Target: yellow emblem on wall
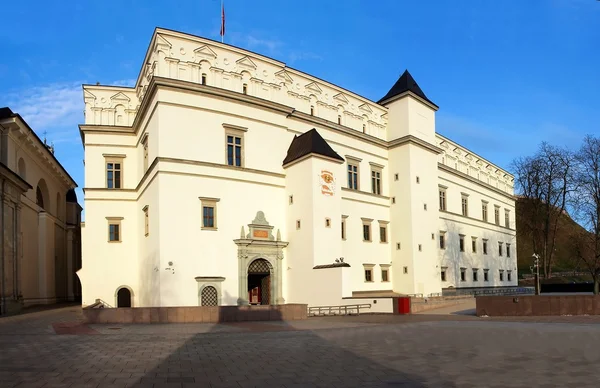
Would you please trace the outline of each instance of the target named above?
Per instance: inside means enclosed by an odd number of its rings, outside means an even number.
[[[335,180],[334,176],[332,172],[326,170],[322,170],[320,176],[319,175],[320,181],[321,193],[324,195],[333,196],[335,192]]]

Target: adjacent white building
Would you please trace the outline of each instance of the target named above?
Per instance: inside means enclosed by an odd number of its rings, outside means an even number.
[[[438,109],[406,71],[380,101],[374,102],[328,82],[289,67],[285,63],[229,45],[174,31],[156,28],[134,88],[84,84],[85,122],[80,128],[85,151],[85,225],[82,231],[84,264],[80,272],[84,306],[99,299],[112,306],[161,306],[305,303],[312,305],[341,305],[351,297],[400,294],[436,295],[446,288],[501,287],[517,285],[513,179],[509,173],[436,132],[435,113]]]

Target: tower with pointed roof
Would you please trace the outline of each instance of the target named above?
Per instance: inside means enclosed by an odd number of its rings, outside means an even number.
[[[392,262],[394,267],[404,269],[393,271],[394,291],[402,293],[430,294],[440,292],[441,286],[438,274],[437,246],[432,243],[431,235],[435,235],[439,216],[436,195],[438,191],[437,170],[438,156],[440,151],[435,142],[435,113],[438,107],[428,99],[410,73],[406,70],[379,103],[388,108],[389,169],[390,195],[397,203],[391,207],[391,240],[400,242],[400,249],[392,250]]]

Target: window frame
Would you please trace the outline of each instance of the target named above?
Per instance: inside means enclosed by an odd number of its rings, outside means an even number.
[[[485,201],[482,200],[482,221],[487,222],[488,222],[488,208],[489,202]]]
[[[359,191],[360,189],[360,164],[361,160],[359,159],[346,156],[346,165],[347,189]],[[354,183],[351,179],[351,174],[354,179],[355,176]],[[355,171],[350,168],[355,167]]]
[[[477,237],[472,236],[472,253],[477,253]]]
[[[488,239],[482,239],[482,252],[484,255],[488,255]]]
[[[372,227],[371,229],[373,219],[365,218],[361,218],[362,222],[362,232],[363,242],[372,242],[372,237],[373,239],[372,232]],[[365,233],[368,230],[369,239],[365,239]],[[366,230],[365,227],[369,227]]]
[[[447,282],[447,267],[441,267],[440,274],[440,281],[443,282]]]
[[[489,269],[483,269],[484,277],[484,282],[489,282]]]
[[[105,161],[104,160],[105,180],[105,188],[112,190],[118,190],[124,188],[124,160],[127,156],[125,155],[103,154]],[[109,177],[108,179],[109,171],[108,164],[118,164],[121,166],[118,170],[114,168],[112,169],[113,175],[112,181],[113,183],[113,187],[109,187]],[[119,173],[119,187],[115,187],[115,173],[117,170]]]
[[[459,251],[464,253],[465,251],[465,238],[466,236],[462,234],[459,234]]]
[[[496,205],[494,205],[494,210],[495,224],[499,226],[500,224],[500,206]]]
[[[507,275],[507,280],[508,282],[512,282],[512,270],[508,270],[506,271]]]
[[[465,267],[461,267],[460,270],[460,281],[462,282],[466,282],[466,269]]]
[[[505,226],[506,228],[510,228],[510,211],[509,209],[505,209]]]
[[[347,240],[347,226],[346,219],[349,217],[346,215],[342,215],[341,226],[342,239],[343,241]]]
[[[144,226],[145,236],[147,237],[149,234],[149,206],[147,205],[143,207],[142,210],[144,214]]]
[[[510,255],[510,249],[511,245],[510,243],[506,243],[506,257],[508,258],[512,257]]]
[[[389,221],[386,221],[378,220],[379,226],[379,237],[380,243],[385,244],[387,244],[389,240],[388,237],[388,227]],[[382,235],[385,238],[383,239],[382,240]],[[382,233],[383,230],[383,234]]]
[[[504,271],[503,269],[499,269],[499,280],[500,282],[504,282]]]
[[[143,154],[143,173],[144,173],[148,170],[149,166],[149,149],[148,151],[149,145],[149,136],[147,133],[143,138],[141,144],[142,142]]]
[[[382,195],[383,189],[383,168],[384,166],[376,164],[371,162],[370,164],[371,168],[371,193],[377,195]]]
[[[388,283],[390,282],[390,273],[391,265],[389,264],[380,264],[381,270],[380,277],[381,275],[381,282]],[[384,271],[386,274],[386,278],[384,281]]]
[[[223,126],[225,130],[224,132],[225,140],[225,164],[230,167],[237,168],[245,168],[245,135],[247,131],[247,128],[239,126],[224,123]],[[240,164],[238,167],[236,164],[236,147],[239,145],[236,145],[236,138],[240,139],[239,149],[240,147]],[[233,143],[231,144],[233,148],[232,163],[234,164],[229,164],[229,146],[230,144],[228,138],[232,136]]]
[[[498,242],[498,255],[499,257],[503,257],[503,242]]]
[[[445,250],[447,245],[446,242],[446,231],[440,231],[439,234],[439,249],[441,249]]]
[[[478,268],[472,268],[472,272],[473,282],[477,282],[479,281],[478,278]]]
[[[447,188],[445,187],[439,186],[438,190],[439,210],[442,211],[447,211]]]
[[[466,217],[470,216],[469,215],[468,206],[468,199],[469,195],[465,193],[461,193],[461,214]]]
[[[217,204],[220,200],[220,198],[204,197],[199,197],[201,204],[200,208],[201,224],[201,230],[210,230],[214,231],[218,230],[218,208]],[[205,226],[205,220],[204,209],[207,208],[213,208],[213,213],[212,217],[213,221],[213,226]]]
[[[107,232],[108,234],[107,239],[108,243],[120,243],[123,241],[122,238],[123,231],[122,227],[122,223],[123,217],[106,217],[107,222],[108,220],[107,228]],[[111,239],[111,226],[117,226],[117,229],[118,239],[114,240]]]
[[[375,265],[373,264],[363,264],[363,279],[365,283],[373,283],[374,281],[374,269]],[[369,276],[370,280],[367,280],[367,273],[369,273]]]

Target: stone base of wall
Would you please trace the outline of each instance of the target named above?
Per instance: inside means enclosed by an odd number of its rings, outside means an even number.
[[[417,313],[430,310],[458,305],[473,299],[473,296],[443,296],[441,297],[415,298],[411,298],[411,313]]]
[[[251,321],[277,321],[298,320],[307,319],[307,304],[284,304],[283,305],[263,306],[204,306],[182,307],[151,307],[129,308],[86,308],[82,309],[85,322],[91,324],[116,323],[207,323]]]
[[[537,296],[480,296],[476,297],[476,316],[550,316],[573,315],[600,315],[600,296],[592,295],[545,296],[541,295]]]

